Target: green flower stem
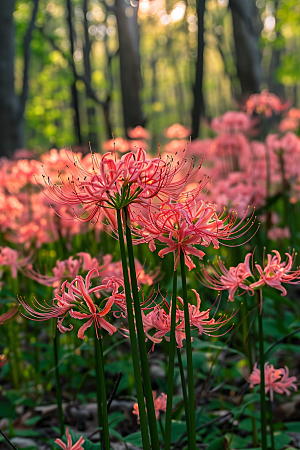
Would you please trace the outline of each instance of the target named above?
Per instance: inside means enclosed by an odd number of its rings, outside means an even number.
[[[53,321],[53,336],[54,358],[55,370],[56,388],[56,392],[57,402],[60,430],[61,436],[63,436],[65,432],[64,417],[63,415],[62,402],[61,390],[59,378],[59,360],[58,356],[59,342],[59,337],[57,329],[56,318],[54,318]]]
[[[252,332],[251,328],[252,326],[252,322],[249,327],[248,312],[249,314],[248,305],[248,298],[249,296],[247,295],[243,304],[244,312],[245,316],[244,317],[244,321],[246,324],[246,328],[247,332],[246,332],[248,356],[248,362],[250,373],[252,373],[253,369],[252,346]],[[254,417],[251,417],[252,427],[253,446],[258,448],[258,438],[256,421]],[[255,404],[253,403],[248,406],[251,410],[251,411],[255,412]],[[251,392],[253,392],[253,389],[251,389]]]
[[[125,291],[127,311],[128,323],[130,336],[132,355],[137,397],[139,409],[141,431],[143,446],[143,450],[150,450],[150,444],[148,432],[147,420],[145,406],[143,389],[140,368],[138,349],[135,328],[131,295],[126,255],[125,248],[121,215],[121,211],[117,209],[118,232],[123,274],[124,280]],[[151,394],[152,396],[152,389]]]
[[[263,331],[262,308],[262,293],[261,289],[257,290],[258,310],[259,339],[260,370],[261,379],[260,388],[260,393],[261,415],[261,430],[262,446],[262,450],[267,450],[267,433],[266,428],[267,424],[266,419],[266,403],[265,388],[264,357],[264,340]]]
[[[185,416],[186,422],[187,432],[188,442],[190,442],[190,428],[189,409],[189,405],[185,380],[184,370],[182,360],[180,348],[177,347],[177,355],[180,373],[181,381],[183,396],[185,412]]]
[[[173,275],[173,288],[171,304],[171,324],[170,331],[169,354],[168,364],[167,387],[167,401],[165,421],[165,436],[164,441],[165,445],[164,449],[169,450],[171,445],[171,431],[172,409],[173,392],[174,380],[174,363],[176,343],[175,335],[176,315],[177,288],[177,270],[174,270]]]
[[[124,206],[123,213],[124,223],[126,235],[129,264],[131,283],[134,305],[137,335],[140,353],[140,357],[142,373],[144,384],[145,397],[146,401],[149,426],[152,449],[158,449],[160,448],[156,417],[152,392],[151,382],[148,361],[144,330],[142,319],[141,310],[137,280],[132,241],[128,208]]]
[[[185,324],[186,342],[187,367],[188,387],[189,412],[190,416],[190,441],[189,450],[196,450],[196,438],[195,415],[195,408],[194,385],[193,371],[192,350],[191,337],[190,324],[188,303],[187,294],[187,290],[185,270],[185,266],[184,253],[181,251],[180,256],[181,272],[182,282],[184,315]]]
[[[97,338],[96,333],[95,334],[95,353],[96,375],[96,384],[100,386],[102,401],[102,413],[104,437],[104,441],[105,445],[103,445],[103,436],[100,440],[102,450],[110,450],[110,445],[109,428],[108,421],[107,402],[105,380],[105,376],[103,355],[102,344],[102,337]],[[99,419],[99,412],[98,414],[98,421]]]
[[[270,427],[271,441],[271,449],[274,450],[275,450],[274,430],[273,419],[273,417],[272,404],[271,400],[268,401],[269,411],[269,423]]]
[[[100,436],[99,440],[101,448],[102,448],[103,438],[103,402],[102,391],[100,382],[101,378],[100,366],[99,362],[100,358],[101,358],[99,354],[100,350],[98,340],[96,333],[96,328],[94,331],[94,341],[95,361],[96,383],[97,406],[98,420],[98,425]]]

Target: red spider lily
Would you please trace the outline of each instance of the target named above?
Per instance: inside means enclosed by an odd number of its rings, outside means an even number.
[[[56,265],[52,270],[53,276],[43,275],[31,268],[25,271],[25,275],[45,286],[54,287],[54,294],[58,294],[63,280],[68,279],[74,279],[78,274],[80,270],[87,271],[95,268],[103,276],[108,275],[107,268],[112,259],[112,255],[103,255],[103,263],[101,266],[96,258],[92,258],[90,254],[85,252],[81,252],[76,255],[81,259],[74,259],[72,255],[68,259],[61,261],[57,260]]]
[[[291,256],[289,253],[286,253],[287,258],[287,262],[285,261],[281,262],[281,256],[277,250],[271,251],[276,255],[274,256],[267,254],[267,264],[263,268],[258,264],[254,264],[261,278],[256,282],[251,284],[251,288],[260,288],[265,285],[272,287],[281,291],[281,296],[285,296],[287,293],[286,289],[283,287],[281,283],[296,284],[300,284],[300,270],[291,271],[293,265],[294,259],[294,252]]]
[[[153,396],[155,412],[156,420],[157,418],[158,420],[160,411],[164,412],[166,411],[167,399],[167,395],[163,393],[161,394],[157,397],[155,396],[157,395],[155,391],[153,391]],[[134,403],[133,409],[132,413],[137,416],[137,422],[140,423],[140,421],[138,403]]]
[[[123,292],[119,293],[119,288],[122,287],[124,292],[124,284],[123,280],[117,277],[108,277],[104,279],[102,284],[94,287],[90,289],[91,278],[100,276],[97,269],[91,269],[88,273],[85,279],[78,274],[72,282],[64,281],[61,287],[61,294],[56,294],[53,300],[53,306],[46,304],[40,304],[35,298],[32,307],[24,299],[18,299],[31,319],[38,321],[42,321],[54,318],[58,319],[58,327],[62,334],[73,329],[71,324],[68,329],[62,324],[68,313],[72,317],[78,319],[88,319],[86,323],[79,329],[78,337],[84,340],[84,331],[94,323],[97,335],[98,336],[97,328],[104,328],[112,335],[117,329],[104,318],[110,312],[114,303],[126,317],[126,312],[125,297]],[[101,291],[113,291],[104,301],[106,305],[102,308],[95,304],[91,297],[91,294],[98,296]]]
[[[72,308],[69,313],[71,317],[82,320],[83,319],[88,319],[86,323],[82,325],[78,332],[78,338],[84,339],[85,337],[84,332],[94,323],[97,336],[99,338],[97,329],[104,328],[112,335],[116,331],[115,327],[105,320],[105,316],[109,313],[114,303],[114,296],[109,297],[103,309],[96,306],[90,295],[91,294],[100,290],[103,290],[103,286],[97,286],[93,288],[89,288],[91,276],[95,272],[95,268],[88,273],[85,280],[81,276],[77,276],[68,286],[68,294],[78,302],[82,303],[82,297],[88,308],[89,312],[84,312],[76,311]]]
[[[145,334],[147,338],[153,342],[152,350],[155,344],[161,342],[164,336],[168,342],[170,338],[166,335],[170,332],[171,324],[171,309],[165,300],[164,305],[155,305],[151,312],[147,314],[142,309],[142,316]],[[214,305],[209,309],[205,311],[200,311],[201,301],[200,296],[193,288],[192,290],[196,296],[197,303],[196,305],[188,304],[190,325],[199,331],[199,335],[204,334],[210,335],[219,329],[230,321],[234,315],[234,314],[228,318],[224,316],[220,316],[217,320],[209,317],[210,312]],[[185,332],[184,311],[179,308],[177,304],[175,323],[175,336],[178,348],[183,347],[183,341],[185,338]],[[152,335],[148,332],[153,329],[157,331]],[[177,297],[180,303],[183,304],[183,301],[181,297]],[[165,305],[168,311],[165,311],[164,307]],[[232,326],[226,333],[231,330]]]
[[[25,267],[30,267],[29,263],[31,259],[32,255],[27,256],[29,257],[24,258],[20,257],[19,252],[9,247],[0,247],[0,265],[10,266],[12,278],[16,278],[17,276],[17,270],[18,270]]]
[[[61,178],[61,185],[53,184],[49,177],[44,177],[47,197],[55,203],[71,206],[81,205],[87,212],[80,216],[74,213],[78,219],[86,221],[97,219],[102,208],[120,209],[132,203],[148,204],[149,200],[154,197],[178,196],[190,180],[195,177],[200,167],[194,168],[192,159],[187,172],[180,180],[173,180],[185,165],[187,161],[184,152],[177,162],[172,157],[164,161],[159,157],[148,159],[145,151],[140,148],[134,152],[130,152],[122,156],[120,160],[116,161],[111,153],[107,153],[99,158],[92,153],[92,169],[87,168],[74,156],[70,177],[66,183]]]
[[[286,393],[289,397],[290,393],[289,389],[293,389],[297,392],[297,387],[295,384],[298,378],[294,377],[289,377],[289,370],[287,367],[279,369],[275,369],[273,365],[268,365],[268,361],[264,366],[265,378],[265,392],[269,393],[271,401],[273,402],[274,392],[281,394]],[[250,388],[252,388],[256,385],[259,385],[261,381],[261,371],[257,367],[257,363],[255,363],[252,374],[250,375],[248,380],[250,384]]]
[[[271,93],[270,94],[267,90],[263,90],[260,94],[252,94],[249,98],[246,103],[246,109],[247,113],[252,114],[255,112],[259,114],[265,114],[266,117],[271,117],[273,112],[278,113],[288,108],[288,103],[282,104],[279,98],[275,94]]]
[[[159,207],[158,211],[150,209],[148,217],[140,214],[133,217],[133,221],[137,224],[132,228],[137,238],[137,242],[147,242],[151,251],[155,251],[155,239],[167,245],[167,247],[159,251],[159,256],[162,257],[168,253],[173,252],[175,256],[175,269],[177,268],[180,258],[180,253],[183,252],[185,259],[185,263],[191,271],[195,266],[190,255],[195,256],[201,259],[206,254],[194,246],[200,244],[206,247],[212,243],[215,248],[219,248],[219,239],[224,239],[237,238],[245,234],[248,229],[247,224],[243,224],[246,213],[242,219],[236,224],[237,217],[234,211],[224,217],[217,214],[216,209],[216,205],[203,201],[197,202],[193,199],[186,198],[182,203],[178,202],[174,203],[170,201],[164,203]]]
[[[57,444],[64,450],[84,450],[84,448],[82,446],[82,445],[85,441],[81,435],[80,439],[73,445],[72,444],[72,440],[71,436],[69,432],[69,427],[67,427],[66,432],[67,441],[67,445],[63,443],[64,442],[60,439],[56,439],[55,442]]]
[[[250,276],[253,277],[250,268],[249,264],[249,260],[252,255],[250,252],[246,256],[244,263],[240,263],[237,267],[230,267],[229,270],[225,267],[220,258],[218,261],[218,265],[215,269],[211,264],[208,271],[203,265],[202,269],[202,273],[200,275],[200,279],[203,284],[208,287],[219,291],[224,290],[229,290],[229,300],[233,302],[236,291],[239,287],[245,291],[249,291],[253,293],[253,289],[251,288],[250,283],[245,282]]]
[[[19,309],[19,306],[16,306],[14,307],[5,313],[1,315],[0,316],[0,325],[2,325],[8,322],[14,318],[17,314]],[[1,304],[0,306],[1,308]]]
[[[209,309],[205,311],[200,311],[201,301],[199,293],[194,289],[191,290],[196,296],[197,305],[188,304],[189,312],[189,321],[191,326],[193,326],[199,330],[199,335],[204,334],[210,335],[219,329],[230,321],[235,314],[232,314],[229,318],[225,315],[219,316],[217,320],[213,318],[209,319],[209,314],[214,305]],[[184,311],[179,310],[179,316],[184,320]],[[183,300],[180,296],[178,299],[183,306]],[[225,334],[230,331],[234,325],[234,324],[224,333]]]

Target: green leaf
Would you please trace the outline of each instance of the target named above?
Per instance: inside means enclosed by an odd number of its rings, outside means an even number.
[[[281,432],[275,432],[274,435],[275,446],[275,450],[279,450],[283,449],[286,445],[288,445],[291,440],[290,436],[287,435],[287,433]],[[271,436],[268,435],[267,438],[268,445],[270,448],[271,444]]]
[[[253,394],[249,394],[245,395],[244,399],[243,404],[239,406],[232,409],[231,411],[235,418],[236,418],[243,414],[244,411],[247,406],[253,403],[258,402],[260,398],[259,394],[255,393]]]
[[[227,450],[231,447],[229,447],[229,443],[226,437],[224,436],[220,438],[218,438],[216,439],[209,444],[206,450]]]

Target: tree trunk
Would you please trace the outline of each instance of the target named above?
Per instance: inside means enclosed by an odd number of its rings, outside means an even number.
[[[260,61],[260,53],[258,47],[258,41],[259,35],[256,34],[253,27],[253,23],[255,18],[256,8],[255,4],[253,0],[229,0],[229,4],[232,14],[234,40],[235,44],[237,74],[240,82],[242,98],[246,98],[250,94],[255,93],[260,91],[260,84],[262,76],[262,73]]]
[[[19,99],[15,94],[14,81],[15,33],[13,21],[14,4],[14,0],[0,0],[0,156],[6,156],[11,157],[15,150],[24,146],[24,122]]]
[[[194,101],[193,105],[192,114],[192,141],[198,137],[199,133],[200,122],[201,114],[204,110],[203,83],[203,67],[204,45],[204,20],[205,4],[205,0],[197,0],[198,29],[198,47],[197,52],[196,71],[195,82],[193,88]]]
[[[139,32],[137,20],[137,16],[138,8],[129,6],[124,0],[116,0],[114,10],[116,14],[118,30],[119,40],[120,70],[122,99],[124,124],[126,135],[128,128],[133,128],[139,125],[144,127],[145,123],[145,119],[142,112],[139,94],[142,79],[141,75],[139,45]]]

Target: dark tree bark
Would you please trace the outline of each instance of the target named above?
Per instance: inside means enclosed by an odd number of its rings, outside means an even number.
[[[13,22],[14,0],[0,0],[0,155],[11,156],[16,149],[23,147],[24,139],[23,120],[20,120],[21,106],[19,99],[15,92],[14,81],[15,31]]]
[[[198,29],[198,44],[196,65],[196,69],[195,82],[193,88],[194,101],[191,116],[192,114],[192,134],[191,139],[193,140],[197,138],[199,134],[199,131],[201,114],[204,110],[203,83],[203,68],[204,46],[204,22],[205,4],[205,0],[197,0]]]
[[[124,0],[115,0],[114,10],[116,15],[117,21],[119,40],[120,70],[124,125],[126,133],[129,128],[133,128],[139,125],[145,126],[145,119],[143,115],[140,100],[139,92],[141,85],[140,55],[139,50],[139,32],[137,20],[137,16],[138,8],[129,6]],[[126,8],[132,8],[132,14],[129,18],[125,12]]]
[[[16,96],[14,84],[15,82],[14,76],[15,43],[15,29],[13,21],[13,16],[15,0],[0,0],[0,156],[4,156],[11,157],[15,150],[24,146],[24,114],[26,102],[28,94],[28,76],[30,56],[30,45],[32,36],[32,32],[35,26],[35,21],[37,13],[39,0],[34,0],[31,20],[25,35],[23,48],[24,52],[23,88],[20,97]]]
[[[71,87],[71,93],[74,112],[75,112],[74,123],[75,130],[77,137],[78,144],[81,145],[82,143],[79,107],[79,103],[78,92],[76,88],[76,82],[77,76],[76,71],[75,64],[72,65],[73,74],[74,78]],[[74,44],[74,33],[72,23],[72,9],[71,0],[66,0],[68,13],[67,20],[69,31],[71,57],[73,61],[74,49],[75,51]]]
[[[91,83],[91,70],[90,57],[91,45],[90,38],[88,30],[89,26],[87,17],[88,9],[88,0],[83,0],[84,28],[84,34],[85,40],[83,48],[83,56],[85,75],[90,85]],[[93,150],[98,150],[98,137],[95,131],[96,121],[96,115],[95,106],[88,104],[87,109],[88,124],[89,130],[88,136],[90,145]],[[90,97],[87,92],[87,101],[89,101]]]
[[[229,0],[229,7],[231,8],[236,56],[236,62],[237,74],[240,82],[242,98],[246,98],[250,94],[255,93],[260,91],[260,86],[262,75],[260,60],[260,54],[258,46],[258,42],[259,34],[255,33],[253,24],[256,14],[256,7],[253,0]]]

